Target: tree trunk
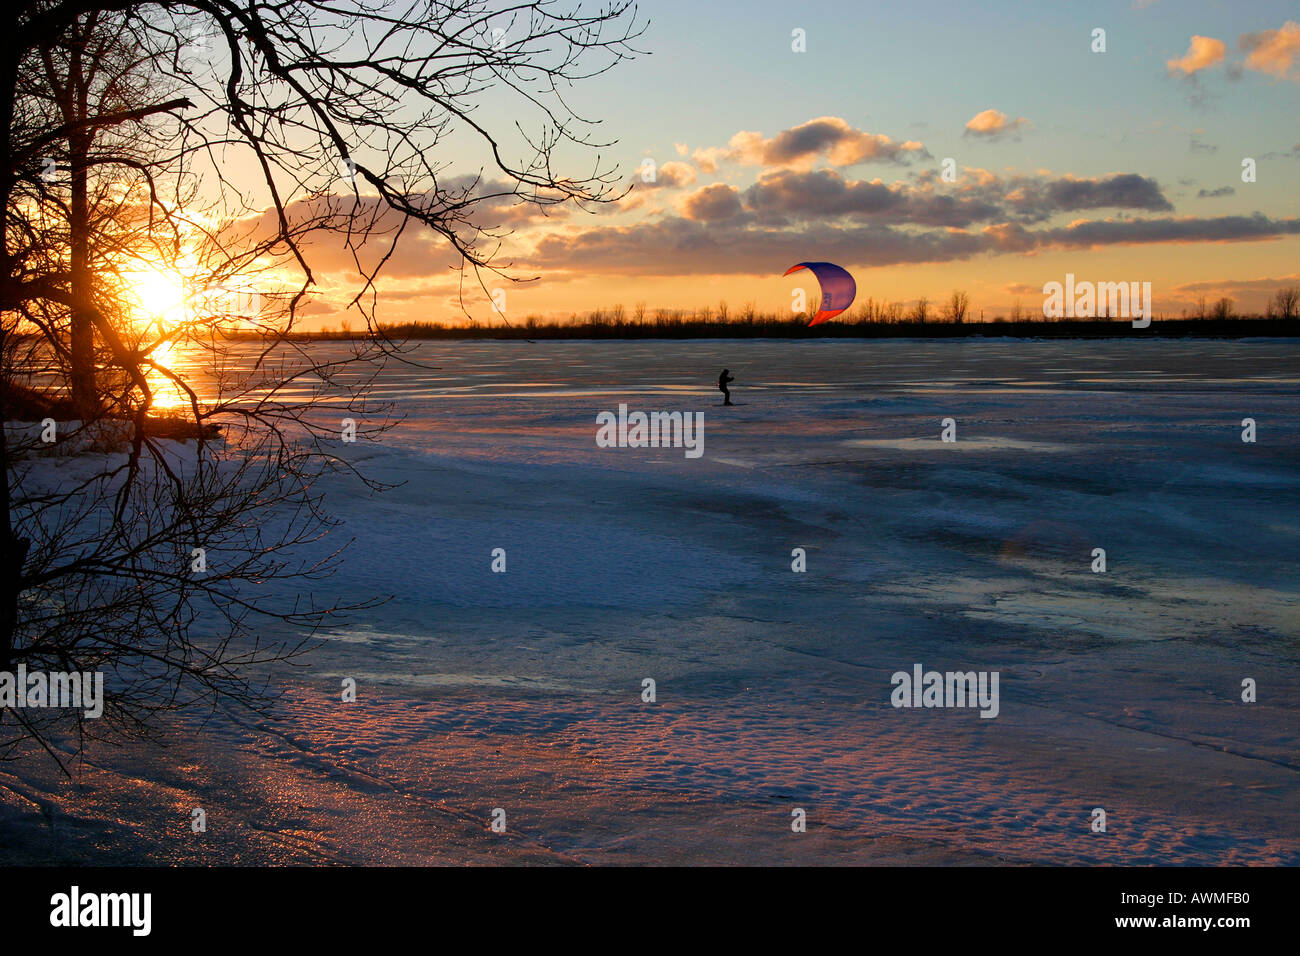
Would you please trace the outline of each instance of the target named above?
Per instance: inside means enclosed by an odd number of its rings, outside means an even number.
[[[70,318],[70,382],[72,397],[84,422],[98,418],[100,402],[97,388],[92,314],[87,307],[91,301],[92,288],[89,248],[88,158],[93,136],[84,126],[76,126],[68,139],[71,178],[69,220],[71,313]],[[74,42],[70,46],[69,75],[64,97],[63,111],[67,123],[82,123],[89,117],[88,91],[82,59],[84,43]],[[78,40],[85,41],[84,33]]]

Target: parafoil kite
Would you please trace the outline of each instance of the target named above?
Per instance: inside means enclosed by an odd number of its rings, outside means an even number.
[[[803,269],[807,269],[813,273],[818,280],[822,295],[820,307],[810,322],[809,326],[820,324],[841,313],[850,307],[856,295],[856,284],[851,274],[840,266],[827,262],[802,262],[790,268],[785,274],[786,276]]]

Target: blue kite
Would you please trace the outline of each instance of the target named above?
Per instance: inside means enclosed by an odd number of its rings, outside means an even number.
[[[813,273],[817,279],[822,293],[821,306],[809,323],[810,327],[824,322],[848,309],[856,297],[856,284],[851,274],[841,267],[830,262],[802,262],[790,268],[785,274],[786,276],[803,269],[807,269]]]

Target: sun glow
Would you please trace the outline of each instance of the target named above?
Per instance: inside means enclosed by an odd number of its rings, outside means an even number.
[[[155,325],[171,327],[184,323],[190,318],[190,297],[189,284],[185,276],[169,268],[144,267],[124,273],[123,278],[135,318],[136,325],[142,329]]]
[[[263,301],[257,286],[243,278],[228,278],[223,282],[205,282],[198,278],[198,266],[191,272],[184,263],[156,263],[137,260],[119,272],[120,282],[119,299],[124,310],[130,339],[151,367],[145,372],[152,395],[149,407],[161,412],[181,411],[189,405],[189,395],[162,370],[182,376],[188,382],[193,351],[189,346],[197,338],[262,329]]]
[[[129,310],[132,325],[138,338],[138,345],[155,367],[147,369],[146,376],[152,395],[150,406],[153,410],[164,411],[181,408],[186,402],[185,395],[169,377],[158,369],[176,371],[177,362],[182,356],[171,337],[192,320],[192,305],[188,280],[182,273],[168,266],[143,264],[121,272],[123,288],[122,300]]]

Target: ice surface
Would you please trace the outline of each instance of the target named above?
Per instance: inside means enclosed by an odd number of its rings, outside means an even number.
[[[307,667],[276,675],[285,694],[275,723],[224,710],[200,728],[197,715],[172,722],[168,749],[141,745],[89,753],[75,784],[60,784],[33,759],[0,767],[0,859],[218,862],[793,862],[1298,863],[1300,492],[1299,346],[1289,341],[1175,341],[1144,338],[1130,341],[502,342],[426,343],[414,357],[435,369],[394,367],[377,390],[408,417],[380,443],[340,447],[372,476],[404,484],[378,496],[342,476],[330,480],[328,501],[354,546],[329,587],[353,597],[391,593],[390,603],[327,635]],[[890,675],[920,662],[928,669],[1000,671],[1001,715],[890,707]],[[597,448],[595,415],[623,403],[640,410],[705,412],[704,457],[688,460],[680,449]],[[225,819],[204,841],[188,834],[189,805]],[[712,385],[724,365],[737,377],[731,409]],[[358,704],[338,704],[339,680],[352,676],[362,687]],[[486,831],[494,806],[508,808],[508,834]],[[791,808],[808,809],[809,833],[790,833]],[[1090,811],[1105,806],[1109,832],[1090,833]],[[1239,702],[1244,677],[1258,681],[1259,703]],[[1092,548],[1106,548],[1108,572],[1091,573]],[[791,573],[794,547],[807,549],[808,573]],[[1257,420],[1258,442],[1241,442],[1242,418]],[[957,443],[939,441],[944,417],[956,419]],[[490,572],[495,547],[507,550],[508,573]],[[657,681],[657,702],[640,701],[644,677]]]

